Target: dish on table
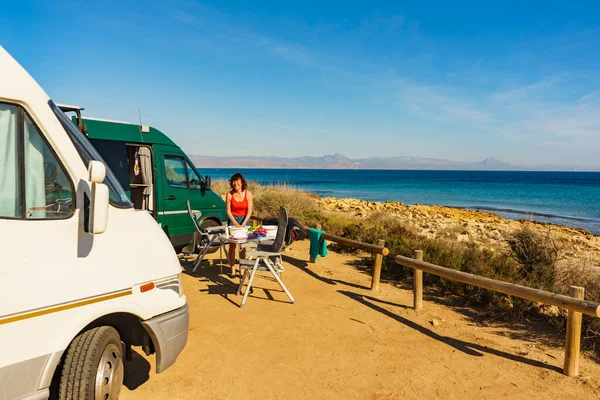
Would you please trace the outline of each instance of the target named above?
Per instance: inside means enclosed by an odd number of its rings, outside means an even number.
[[[231,226],[233,227],[229,227],[229,234],[234,238],[238,239],[242,239],[247,238],[248,234],[248,227],[235,227]]]

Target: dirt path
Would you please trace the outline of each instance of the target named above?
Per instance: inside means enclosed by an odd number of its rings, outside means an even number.
[[[286,253],[284,280],[296,299],[296,305],[289,304],[275,281],[265,276],[256,280],[256,287],[243,309],[237,308],[241,299],[231,287],[219,282],[217,266],[210,265],[184,277],[184,286],[190,307],[191,321],[189,342],[175,365],[160,375],[154,373],[154,356],[147,358],[135,354],[134,360],[126,365],[126,385],[120,399],[344,399],[348,398],[371,399],[477,398],[482,399],[598,399],[600,395],[600,365],[582,358],[580,378],[568,378],[560,373],[563,360],[563,350],[547,343],[556,337],[546,332],[486,325],[471,309],[462,310],[448,307],[426,296],[423,310],[416,312],[409,308],[412,302],[412,292],[384,283],[378,293],[369,291],[370,278],[358,258],[334,253],[308,266],[308,242],[294,244]]]

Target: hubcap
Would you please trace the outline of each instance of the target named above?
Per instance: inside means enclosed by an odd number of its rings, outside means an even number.
[[[118,399],[123,380],[124,372],[124,368],[121,353],[121,346],[118,346],[111,342],[104,350],[100,359],[96,375],[95,392],[95,400],[103,400]]]

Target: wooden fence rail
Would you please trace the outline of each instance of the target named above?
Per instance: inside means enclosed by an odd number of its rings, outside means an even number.
[[[334,242],[343,246],[346,247],[358,249],[375,254],[383,255],[384,256],[389,254],[389,250],[383,245],[377,244],[377,245],[365,243],[360,241],[349,239],[323,232],[321,235],[321,237],[329,241]],[[305,231],[308,235],[310,231],[310,228],[305,228]]]
[[[379,289],[379,284],[381,273],[381,269],[383,256],[389,255],[389,249],[384,246],[385,242],[380,239],[376,245],[349,239],[323,232],[320,236],[324,239],[338,244],[345,247],[359,249],[371,253],[375,255],[372,268],[372,275],[371,290],[375,291]],[[255,226],[263,220],[258,217],[252,216],[250,219],[253,226]],[[305,231],[307,235],[310,235],[310,229],[312,228],[304,227]],[[314,263],[316,261],[311,257],[310,263]],[[321,230],[321,226],[318,225],[314,228]]]
[[[567,296],[488,278],[451,269],[422,261],[424,253],[420,250],[415,250],[415,258],[400,256],[395,256],[395,262],[406,267],[413,268],[415,276],[413,283],[414,309],[422,309],[422,273],[426,272],[449,279],[505,294],[560,307],[568,310],[567,329],[564,369],[564,374],[571,376],[578,376],[579,354],[580,346],[582,314],[600,317],[600,303],[583,300],[584,294],[584,289],[579,287],[571,287],[571,296]]]
[[[337,236],[323,232],[321,234],[321,238],[334,242],[345,247],[358,249],[372,253],[375,256],[373,261],[372,270],[372,275],[371,290],[376,292],[379,288],[379,285],[381,273],[382,262],[383,256],[389,255],[389,249],[384,246],[384,240],[379,239],[377,245],[370,244]],[[305,231],[307,235],[310,235],[310,229],[312,228],[305,227]],[[321,225],[319,224],[315,228],[321,231]],[[316,261],[311,257],[310,261],[314,263]]]

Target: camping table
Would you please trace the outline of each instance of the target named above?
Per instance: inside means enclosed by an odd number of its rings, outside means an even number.
[[[241,245],[246,243],[267,244],[272,244],[275,239],[263,237],[255,238],[236,238],[226,235],[219,235],[216,240],[218,240],[220,244],[219,248],[220,266],[220,278],[222,283],[222,268],[223,262],[221,249],[224,244],[229,243],[233,243]]]

